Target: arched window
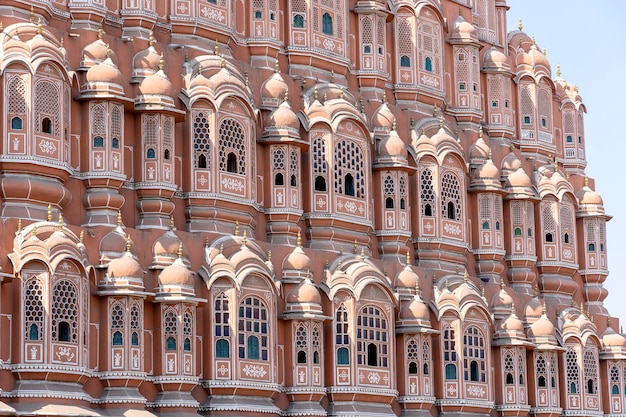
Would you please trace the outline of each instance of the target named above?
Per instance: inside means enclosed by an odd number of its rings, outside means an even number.
[[[170,160],[170,151],[169,149],[165,149],[164,152],[164,160]]]
[[[441,213],[442,217],[452,220],[461,221],[462,219],[462,214],[460,184],[458,177],[453,172],[446,172],[442,175],[441,182]]]
[[[410,57],[406,55],[402,55],[400,58],[400,66],[403,67],[410,67],[411,65],[411,61]]]
[[[354,196],[355,194],[354,177],[349,173],[345,175],[344,180],[345,194],[350,196]]]
[[[612,387],[611,391],[612,395],[619,395],[620,391],[619,393],[619,388],[617,384],[614,384]]]
[[[215,356],[217,358],[229,358],[230,356],[230,348],[228,340],[223,339],[219,339],[216,341]]]
[[[146,158],[149,159],[155,159],[156,157],[156,152],[154,148],[148,148],[146,152]]]
[[[546,387],[546,380],[544,376],[539,376],[538,381],[538,386],[541,387]]]
[[[307,363],[306,352],[302,350],[298,352],[297,357],[297,363],[301,364],[305,364]]]
[[[199,154],[197,160],[197,168],[202,169],[206,169],[207,167],[207,163],[206,156],[203,154]]]
[[[46,117],[44,117],[41,122],[41,129],[42,133],[52,134],[52,122],[50,118]]]
[[[514,230],[514,236],[522,236],[522,229],[518,227],[517,226]]]
[[[372,306],[366,306],[361,309],[357,318],[357,342],[358,364],[361,365],[388,367],[388,327],[387,320],[384,314],[378,307]]]
[[[227,156],[227,164],[226,171],[229,172],[233,173],[237,173],[237,159],[236,155],[232,152],[230,152]]]
[[[405,200],[406,199],[402,198],[400,200],[400,209],[404,210],[406,207]]]
[[[423,374],[425,375],[429,375],[429,367],[427,363],[424,363],[423,366]]]
[[[347,348],[343,347],[337,349],[337,364],[340,365],[349,365],[349,352]]]
[[[295,346],[297,353],[296,357],[297,363],[307,363],[307,356],[306,352],[309,346],[308,333],[307,328],[303,324],[299,324],[296,330],[295,341]]]
[[[313,354],[313,362],[314,364],[318,364],[320,363],[319,360],[319,352],[317,351],[316,350]]]
[[[258,337],[254,336],[248,336],[247,341],[247,352],[246,350],[247,355],[247,359],[258,360],[259,358],[259,341]]]
[[[39,340],[39,328],[37,324],[31,324],[30,328],[29,329],[29,335],[28,339],[31,340]]]
[[[552,233],[546,233],[545,236],[545,241],[549,243],[553,242],[553,237]]]
[[[569,244],[570,243],[569,234],[567,233],[565,233],[563,237],[563,240],[565,244]]]
[[[166,350],[170,351],[172,350],[176,350],[177,342],[176,344],[176,339],[172,336],[171,336],[166,339]]]
[[[416,362],[410,362],[409,364],[408,373],[411,374],[417,374],[418,372],[418,367]]]
[[[93,138],[93,147],[96,148],[100,148],[104,147],[104,141],[103,137],[99,136],[97,136]]]
[[[191,351],[191,342],[190,338],[185,338],[183,344],[183,350],[187,352]]]
[[[112,148],[115,149],[119,149],[120,147],[120,142],[118,138],[113,138],[111,144]]]
[[[447,204],[447,210],[446,215],[447,213],[447,218],[451,220],[455,220],[455,206],[453,202],[451,201],[450,200]]]
[[[326,180],[325,178],[321,176],[317,176],[315,179],[315,191],[325,192],[326,190]]]
[[[113,335],[112,345],[115,346],[119,346],[123,345],[123,337],[121,332],[120,331],[116,331]]]
[[[279,186],[283,186],[284,184],[284,177],[282,173],[278,173],[275,175],[274,184],[274,185]]]
[[[322,17],[322,32],[326,35],[332,36],[333,34],[333,23],[332,18],[329,13],[324,13]]]
[[[428,217],[432,216],[432,208],[430,204],[426,204],[424,207],[424,216],[428,216]]]
[[[432,67],[432,60],[430,57],[426,57],[424,63],[424,69],[427,71],[432,72],[433,68]]]
[[[484,221],[482,224],[482,229],[485,230],[489,230],[490,226],[489,227],[489,223],[488,221]]]
[[[58,324],[58,328],[57,332],[58,336],[58,341],[63,342],[69,342],[70,340],[70,327],[69,323],[64,321],[60,321]]]
[[[238,322],[239,338],[239,358],[268,361],[269,359],[269,319],[268,310],[264,302],[255,297],[248,297],[240,304]]]
[[[262,19],[262,11],[258,10],[256,10],[254,14],[256,20],[257,19]]]
[[[511,385],[514,384],[514,379],[512,374],[511,373],[507,373],[506,376],[506,383],[507,385]]]
[[[448,380],[453,380],[457,379],[457,373],[456,366],[455,364],[448,363],[445,367],[445,379]]]
[[[13,117],[11,120],[11,129],[14,130],[22,130],[23,128],[23,123],[22,118],[18,117]]]
[[[486,383],[486,353],[484,338],[482,333],[476,326],[471,326],[465,330],[463,338],[463,351],[464,379],[467,380]]]
[[[296,187],[297,185],[297,179],[295,174],[292,174],[290,177],[290,184],[292,187]]]
[[[591,252],[595,251],[595,244],[591,243],[589,244],[588,245],[588,251]]]
[[[304,28],[304,18],[302,15],[298,14],[297,14],[293,16],[293,27],[296,28]]]
[[[139,344],[139,337],[137,332],[133,332],[131,336],[131,345],[134,346],[138,346]]]
[[[385,207],[388,209],[393,209],[394,207],[394,202],[393,198],[389,197],[387,197],[385,201]]]

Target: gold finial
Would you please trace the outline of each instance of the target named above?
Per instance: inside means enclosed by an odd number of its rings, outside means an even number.
[[[500,281],[500,286],[502,291],[506,290],[505,289],[505,283],[503,278],[501,278]]]
[[[325,264],[325,269],[328,270],[329,268],[329,261],[330,260],[326,259]]]
[[[587,176],[585,176],[584,181],[584,186],[587,187],[588,187],[589,183],[589,180]]]
[[[521,36],[519,39],[519,43],[518,47],[521,49],[523,49],[523,40]]]
[[[361,254],[360,256],[362,261],[366,260],[365,259],[365,252],[363,246],[361,249]]]
[[[492,150],[490,149],[488,153],[488,160],[492,160]]]
[[[542,305],[542,311],[543,315],[547,315],[547,308],[545,300],[543,300]]]
[[[20,217],[18,220],[17,227],[17,231],[18,233],[22,231],[22,221]]]
[[[267,252],[267,257],[269,262],[271,262],[272,258],[272,252],[273,251],[269,250]]]
[[[341,88],[339,93],[339,97],[340,99],[344,99],[344,90],[345,89]]]
[[[247,70],[245,73],[245,83],[246,87],[248,87],[249,89],[250,85],[249,74]]]
[[[515,306],[514,302],[512,302],[511,307],[511,314],[514,315],[516,314]]]
[[[98,30],[98,39],[101,40],[102,40],[104,32],[103,30],[102,23],[101,21]]]
[[[130,235],[127,235],[126,244],[126,252],[131,252],[132,241]]]
[[[288,100],[288,90],[286,90],[284,96],[284,100],[282,101],[287,102]]]
[[[84,232],[86,231],[82,230],[81,231],[79,237],[79,242],[82,244],[84,244]]]
[[[222,256],[223,254],[223,252],[224,246],[222,242],[220,245],[220,249],[219,252]]]
[[[483,128],[481,124],[479,127],[479,137],[482,138],[483,136]]]
[[[30,11],[30,19],[29,17],[30,23],[34,23],[35,19],[34,7],[31,4]]]
[[[64,37],[61,37],[60,40],[60,48],[64,49]],[[0,32],[2,32],[1,26],[1,22],[0,25]]]
[[[610,327],[611,325],[611,318],[609,317],[607,317],[607,327]]]
[[[237,236],[239,235],[239,222],[240,221],[236,220],[235,227],[235,231],[234,235]]]
[[[579,92],[579,88],[578,85],[574,85],[574,91],[578,93]]]
[[[407,266],[411,265],[411,261],[410,252],[411,251],[407,250],[406,255],[406,266]]]
[[[558,172],[558,160],[557,162],[555,158],[554,163],[554,171],[555,173]]]
[[[435,117],[436,119],[438,111],[438,107],[435,103],[433,110],[433,117]]]
[[[383,92],[382,101],[385,105],[387,103],[387,99],[386,92]]]
[[[330,80],[331,83],[334,83],[335,81],[335,76],[334,69],[331,69]]]
[[[174,230],[175,226],[174,216],[170,216],[170,225],[169,223],[170,230]]]
[[[553,158],[552,154],[548,154],[548,164],[552,164],[553,162]]]
[[[545,48],[544,47],[543,52],[544,56],[547,56],[547,49]]]
[[[534,34],[531,38],[532,44],[534,46],[536,45],[535,41],[535,37]]]
[[[0,32],[1,34],[4,30],[3,24],[0,20]]]
[[[318,88],[317,83],[314,88],[314,100],[317,101],[318,99]]]
[[[33,227],[32,232],[35,237],[37,236],[37,227],[36,223]]]
[[[117,217],[117,226],[120,227],[121,227],[123,223],[122,221],[122,217],[121,210],[118,210]]]
[[[210,245],[209,244],[209,237],[207,236],[205,240],[205,246],[207,249]]]
[[[446,277],[445,284],[445,289],[449,291],[449,285],[448,280]]]
[[[356,239],[354,241],[353,250],[354,254],[357,254],[358,252],[358,243]]]
[[[582,301],[580,304],[580,305],[579,309],[581,314],[585,314],[584,309],[584,305]]]
[[[38,18],[37,29],[37,34],[42,36],[43,28],[41,17]]]
[[[164,69],[165,63],[163,53],[161,53],[158,65],[158,70],[162,70],[161,71]]]
[[[392,123],[392,129],[393,131],[397,131],[397,121],[395,118]]]
[[[418,296],[420,295],[419,278],[419,276],[416,280],[415,287],[415,295]]]
[[[183,245],[182,240],[179,244],[178,251],[178,259],[182,259],[183,257]]]
[[[414,116],[411,116],[410,121],[410,128],[413,128],[415,124],[415,121]]]
[[[246,246],[247,242],[247,230],[244,229],[242,240],[242,245],[245,246]]]
[[[47,208],[47,221],[50,222],[52,221],[53,217],[52,208],[50,203]]]
[[[59,212],[58,219],[58,228],[61,229],[63,228],[63,217],[61,212]]]
[[[485,283],[481,281],[481,297],[484,298],[485,298]]]
[[[327,91],[326,93],[325,91],[323,98],[325,104],[328,99]]]
[[[464,271],[463,280],[464,284],[468,284],[468,275],[467,270]]]
[[[109,44],[107,42],[106,49],[106,57],[109,58],[110,58],[112,51]]]
[[[344,253],[344,249],[342,245],[340,248],[339,254],[340,254],[341,257]]]
[[[442,115],[439,119],[439,125],[440,129],[443,129],[444,125],[444,119]]]
[[[455,274],[458,275],[459,275],[460,271],[460,269],[458,265],[457,265],[455,269]]]
[[[519,31],[522,31],[523,29],[523,24],[521,16],[518,21],[518,27]]]
[[[149,33],[149,39],[148,37],[149,43],[149,47],[153,47],[153,46],[155,42],[154,32],[151,30]]]
[[[275,63],[275,67],[274,71],[275,73],[279,73],[280,71],[280,65],[278,59],[277,59]]]
[[[215,41],[214,50],[214,55],[219,55],[219,46],[217,38]]]
[[[226,68],[226,60],[222,55],[221,60],[221,68]]]
[[[556,73],[557,77],[561,77],[561,67],[559,62],[557,65],[557,68]]]
[[[301,231],[298,231],[297,236],[297,246],[300,247],[302,246],[302,242]]]

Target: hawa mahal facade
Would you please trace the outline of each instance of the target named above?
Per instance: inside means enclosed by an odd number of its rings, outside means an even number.
[[[604,307],[608,271],[605,224],[610,218],[585,171],[584,105],[576,87],[554,72],[544,50],[521,29],[507,30],[505,0],[36,0],[4,0],[0,5],[0,334],[0,415],[17,416],[366,416],[626,416],[626,340]]]

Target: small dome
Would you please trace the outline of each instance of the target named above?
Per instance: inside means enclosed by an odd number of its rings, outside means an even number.
[[[99,82],[108,83],[112,83],[120,85],[123,83],[122,79],[122,75],[117,66],[113,62],[111,58],[109,57],[99,64],[92,67],[87,71],[86,78],[88,82],[93,83]]]
[[[472,24],[468,22],[460,15],[459,15],[454,22],[452,31],[451,38],[454,38],[466,40],[470,40],[474,38],[476,29]]]
[[[297,116],[287,101],[283,101],[283,103],[269,114],[266,119],[266,126],[282,127],[286,127],[294,129],[299,129],[300,125],[300,122]]]
[[[444,127],[443,126],[443,122],[441,122],[442,126],[440,126],[440,128],[431,138],[431,140],[434,144],[438,144],[444,142],[450,141],[456,143],[455,139],[447,133]]]
[[[537,47],[536,45],[532,45],[529,54],[532,59],[535,66],[535,67],[542,66],[548,70],[549,73],[551,67],[547,58]]]
[[[109,57],[115,63],[119,62],[116,55],[114,51],[110,50],[107,44],[100,38],[86,46],[82,51],[82,64],[85,66],[91,66],[102,62]]]
[[[594,205],[603,206],[603,201],[600,195],[594,191],[587,185],[586,185],[580,189],[576,196],[579,201],[580,205]]]
[[[514,152],[510,152],[503,158],[501,166],[502,170],[509,171],[515,171],[521,168],[522,166],[521,162]]]
[[[499,330],[507,332],[519,332],[524,333],[524,327],[522,321],[514,314],[510,314],[509,316],[499,321],[497,326]]]
[[[395,283],[396,287],[415,288],[417,283],[419,280],[419,276],[414,271],[411,265],[406,265],[397,275],[395,279]]]
[[[534,297],[526,304],[525,309],[525,318],[528,322],[528,320],[533,318],[537,318],[541,316],[543,312],[543,305],[538,297]]]
[[[316,304],[321,305],[321,297],[319,291],[313,282],[309,279],[304,279],[300,284],[291,290],[287,296],[286,301],[287,303],[296,304]]]
[[[144,272],[138,261],[132,256],[131,252],[126,251],[121,257],[114,259],[109,263],[107,273],[106,272],[107,277],[116,278],[143,278]]]
[[[507,177],[507,185],[511,187],[532,187],[532,183],[530,179],[523,169],[519,167],[519,169],[512,173]]]
[[[306,254],[303,249],[299,244],[294,249],[283,261],[283,269],[291,269],[295,270],[306,271],[311,270],[312,266],[312,261]]]
[[[501,68],[507,66],[507,58],[505,54],[500,51],[493,46],[485,52],[483,60],[483,68]]]
[[[179,257],[175,262],[163,269],[158,278],[159,285],[163,287],[168,286],[184,286],[193,288],[194,283],[193,274],[187,269],[182,261]]]
[[[277,72],[274,72],[263,84],[261,88],[261,96],[262,100],[283,100],[283,99],[288,91],[288,87],[281,75]]]
[[[471,146],[469,152],[471,161],[478,159],[479,160],[485,160],[489,158],[491,152],[489,147],[481,135]]]
[[[534,66],[534,61],[530,55],[522,49],[518,49],[518,51],[516,57],[516,64],[518,67],[521,66],[527,66],[531,68]]]
[[[607,348],[626,348],[626,338],[622,335],[616,332],[609,326],[602,335],[602,344]]]
[[[430,315],[428,307],[420,297],[416,295],[407,303],[403,306],[400,312],[400,319],[405,320],[418,320],[418,321],[430,323]]]
[[[174,87],[163,70],[159,70],[159,71],[152,75],[145,78],[141,83],[139,87],[140,94],[145,95],[160,95],[174,98],[175,94]]]
[[[187,246],[181,240],[172,230],[169,230],[156,240],[153,247],[153,256],[155,257],[164,256],[174,258],[178,257],[179,248],[182,242],[182,256],[187,259],[189,254]]]
[[[387,130],[391,129],[394,124],[396,120],[395,116],[389,107],[386,101],[383,102],[374,113],[372,116],[372,125],[375,130]]]
[[[556,335],[555,331],[555,327],[545,314],[544,314],[530,326],[529,331],[529,336],[536,337],[555,337]]]
[[[30,47],[31,51],[35,52],[34,51],[39,48],[48,48],[57,49],[57,47],[40,33],[37,34],[37,35],[32,38],[28,43]],[[38,33],[40,30],[41,29],[38,29]]]
[[[147,70],[148,73],[152,72],[156,72],[159,68],[161,56],[151,44],[147,49],[141,51],[136,54],[133,59],[133,67],[134,71],[141,70]]]
[[[189,89],[191,90],[195,88],[211,88],[211,84],[208,78],[207,78],[203,75],[202,71],[200,71],[195,75],[191,81],[189,85]]]
[[[493,297],[491,303],[493,308],[495,309],[499,307],[503,307],[509,310],[513,304],[513,299],[507,292],[503,286]]]
[[[236,85],[245,88],[241,80],[234,75],[224,65],[221,70],[216,73],[209,78],[209,83],[210,81],[212,87],[215,88],[226,85]],[[222,64],[225,65],[225,60]]]
[[[408,151],[406,146],[402,139],[399,136],[395,129],[392,129],[389,134],[387,138],[383,140],[380,147],[380,151],[381,155],[388,156],[397,156],[405,158],[408,156]]]
[[[229,259],[225,257],[221,251],[210,261],[210,272],[213,273],[217,271],[224,270],[229,271],[234,273],[234,269],[232,264]]]
[[[500,177],[500,172],[491,159],[487,159],[475,172],[475,179],[489,179],[499,181]]]

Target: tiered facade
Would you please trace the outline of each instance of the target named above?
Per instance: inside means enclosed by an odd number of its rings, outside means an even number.
[[[5,0],[0,3],[0,237],[0,415],[21,416],[365,416],[626,416],[626,339],[603,306],[608,266],[603,202],[585,173],[584,105],[575,87],[553,72],[544,52],[521,28],[507,32],[505,0],[167,0]]]

